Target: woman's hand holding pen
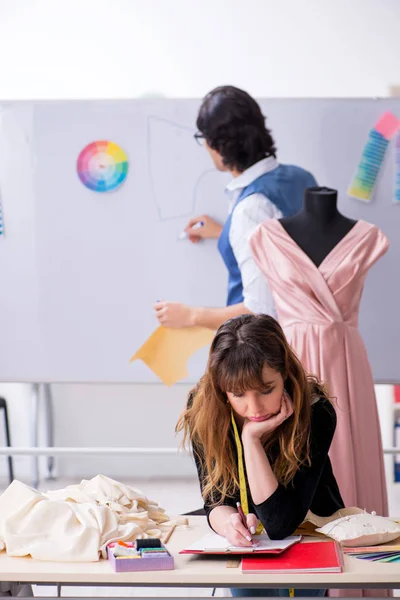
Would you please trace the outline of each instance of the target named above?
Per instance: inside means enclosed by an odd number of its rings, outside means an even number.
[[[228,541],[231,545],[238,546],[251,547],[253,543],[251,537],[256,531],[258,524],[258,519],[256,515],[250,512],[245,518],[246,520],[246,527],[244,524],[240,516],[239,511],[230,515],[230,517],[225,521],[222,534]]]
[[[193,243],[197,243],[203,239],[219,238],[222,230],[222,225],[207,215],[202,215],[190,219],[185,229],[188,239]],[[194,228],[192,227],[201,221],[202,225],[200,228]]]

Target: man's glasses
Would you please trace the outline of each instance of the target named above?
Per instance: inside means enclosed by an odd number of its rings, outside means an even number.
[[[205,138],[203,134],[199,132],[196,132],[194,135],[194,137],[197,143],[201,146],[203,146]]]

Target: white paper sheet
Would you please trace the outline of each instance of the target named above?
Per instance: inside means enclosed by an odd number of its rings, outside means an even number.
[[[223,537],[215,533],[210,533],[185,549],[187,551],[210,552],[233,552],[244,553],[258,551],[258,552],[263,551],[267,552],[269,551],[285,549],[297,542],[301,540],[301,536],[290,536],[282,540],[270,540],[267,534],[255,535],[253,537],[254,545],[251,547],[233,546]]]

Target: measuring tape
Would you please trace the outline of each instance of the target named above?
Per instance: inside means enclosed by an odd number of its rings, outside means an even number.
[[[233,427],[237,449],[238,459],[238,470],[240,490],[240,502],[244,513],[246,516],[249,512],[248,502],[247,489],[244,472],[243,454],[243,450],[236,422],[234,418],[233,412],[231,412],[231,419]],[[260,534],[264,530],[263,526],[260,522],[255,533]],[[291,598],[295,597],[295,591],[292,587],[288,589],[290,599]]]
[[[237,426],[232,411],[231,415],[231,419],[234,431],[236,446],[237,446],[238,462],[238,470],[240,490],[240,501],[242,509],[245,515],[249,514],[249,510],[246,481],[244,473],[243,452],[242,446]],[[258,528],[257,526],[256,534],[260,534],[264,530],[262,523],[259,523]]]

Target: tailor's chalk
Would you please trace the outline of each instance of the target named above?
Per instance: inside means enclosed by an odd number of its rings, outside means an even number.
[[[142,548],[161,548],[162,546],[161,542],[159,538],[148,538],[146,539],[136,539],[136,549],[138,550]]]
[[[122,556],[132,557],[136,556],[139,554],[137,550],[135,548],[131,547],[123,546],[119,544],[115,545],[113,549],[113,553],[115,557],[124,557]]]
[[[198,229],[204,226],[205,223],[203,221],[199,221],[192,226],[191,229]],[[185,230],[178,235],[178,240],[184,240],[188,238],[188,234]]]

